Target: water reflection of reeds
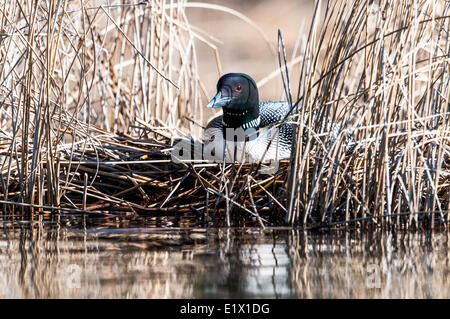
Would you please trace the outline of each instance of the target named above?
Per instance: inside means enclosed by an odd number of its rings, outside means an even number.
[[[0,232],[0,297],[35,298],[186,298],[197,297],[241,298],[245,297],[290,298],[450,298],[448,234],[398,233],[375,232],[371,233],[338,233],[316,234],[293,231],[265,230],[178,230],[162,232],[156,228],[95,230],[77,232],[55,223],[51,226],[40,223],[11,223]],[[373,280],[376,273],[380,281]]]
[[[450,287],[448,278],[449,268],[448,234],[429,234],[407,233],[397,234],[380,232],[363,234],[352,234],[344,233],[339,236],[302,236],[301,244],[302,250],[288,249],[292,264],[290,275],[297,296],[301,298],[333,298],[337,297],[352,298],[441,298],[450,296]],[[378,274],[379,284],[371,279]]]

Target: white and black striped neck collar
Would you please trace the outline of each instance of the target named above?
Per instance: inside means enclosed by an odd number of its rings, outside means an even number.
[[[241,127],[242,128],[245,130],[249,128],[257,128],[259,129],[260,122],[260,118],[258,115],[258,117],[249,122],[243,124]]]
[[[246,130],[249,128],[257,128],[259,129],[260,122],[260,118],[258,115],[258,117],[235,128],[240,128],[244,130]],[[222,119],[222,124],[224,128],[231,128],[234,127],[230,125],[225,122],[223,118]]]
[[[258,117],[236,128],[235,129],[235,130],[240,129],[244,131],[245,137],[245,141],[250,141],[254,140],[259,137],[260,122],[260,118],[258,115]],[[222,120],[223,131],[225,135],[225,133],[227,128],[234,128],[229,126],[228,126],[226,122]]]

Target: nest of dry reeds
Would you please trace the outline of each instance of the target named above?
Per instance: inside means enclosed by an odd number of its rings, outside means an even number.
[[[184,8],[197,5],[183,0],[166,2],[161,0],[130,3],[93,1],[77,2],[49,0],[31,2],[16,0],[2,3],[0,9],[0,151],[1,171],[0,199],[4,213],[56,213],[60,212],[120,216],[134,215],[155,216],[175,215],[194,216],[207,225],[295,225],[305,227],[327,227],[343,225],[413,227],[448,224],[450,205],[450,132],[449,125],[450,75],[450,6],[448,1],[317,1],[312,24],[304,40],[302,53],[287,62],[281,35],[278,40],[280,69],[259,83],[265,83],[281,72],[287,99],[297,112],[289,120],[297,123],[291,160],[280,163],[275,173],[261,174],[261,164],[230,164],[199,161],[173,162],[170,153],[174,138],[181,136],[201,136],[203,113],[205,89],[197,70],[196,41],[208,43],[218,59],[217,49],[203,32],[189,24]],[[289,83],[289,71],[297,67],[301,78],[295,94]],[[330,121],[341,125],[337,137],[327,130]],[[354,145],[352,153],[348,152],[349,135]]]

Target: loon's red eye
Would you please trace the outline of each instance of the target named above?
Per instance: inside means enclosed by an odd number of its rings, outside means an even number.
[[[241,87],[239,84],[236,88],[236,91],[239,92],[241,91]]]

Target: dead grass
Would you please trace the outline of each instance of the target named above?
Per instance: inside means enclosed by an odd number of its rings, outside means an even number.
[[[103,214],[107,211],[158,215],[191,213],[206,222],[211,218],[218,225],[293,225],[315,227],[346,225],[411,227],[447,225],[450,207],[449,51],[450,7],[446,1],[340,1],[317,1],[313,23],[307,34],[298,37],[299,54],[281,63],[299,63],[300,70],[299,88],[291,88],[293,107],[300,106],[293,120],[298,123],[292,158],[273,175],[260,175],[256,165],[226,165],[210,163],[174,163],[170,161],[170,147],[175,136],[200,136],[204,106],[201,98],[207,95],[199,73],[195,41],[202,41],[214,51],[219,74],[222,66],[217,48],[205,32],[190,25],[185,13],[186,1],[152,1],[125,5],[112,2],[108,7],[101,1],[74,2],[50,0],[32,3],[17,0],[3,3],[0,8],[0,120],[1,202],[5,211],[39,212],[62,211]],[[342,125],[338,137],[333,139],[326,124],[332,121]],[[349,135],[356,146],[352,154],[348,152]],[[261,81],[268,84],[276,73]]]

